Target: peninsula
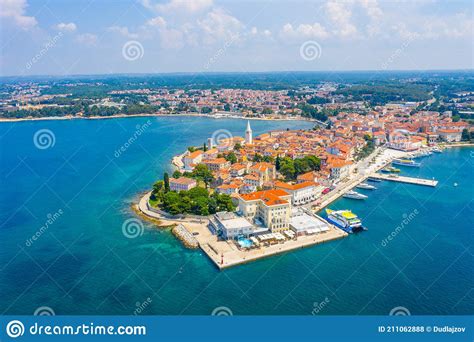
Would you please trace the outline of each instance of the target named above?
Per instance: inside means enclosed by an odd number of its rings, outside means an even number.
[[[178,225],[179,237],[187,246],[199,246],[220,269],[244,263],[280,253],[346,237],[350,234],[367,229],[351,210],[339,211],[328,210],[324,216],[319,212],[341,196],[362,200],[368,196],[353,190],[375,190],[375,185],[366,184],[387,180],[434,187],[438,181],[398,176],[400,170],[390,165],[421,166],[414,159],[440,152],[451,144],[462,144],[462,131],[470,126],[462,121],[454,122],[445,114],[420,111],[407,120],[403,113],[409,109],[403,106],[392,106],[366,115],[343,112],[329,119],[329,125],[319,125],[310,130],[275,130],[254,137],[250,120],[242,136],[234,136],[226,129],[217,130],[202,146],[194,146],[172,159],[176,169],[171,178],[166,172],[163,179],[156,182],[152,190],[143,196],[136,207],[145,215],[159,220],[162,225]]]

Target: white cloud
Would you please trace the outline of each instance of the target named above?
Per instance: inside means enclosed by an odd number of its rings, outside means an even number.
[[[160,43],[163,48],[169,48],[176,49],[184,47],[184,38],[186,30],[185,28],[179,29],[169,27],[167,21],[163,17],[159,16],[147,21],[144,28],[142,29],[147,30],[152,29],[157,31],[159,35],[160,39]],[[147,32],[150,33],[150,31]]]
[[[165,29],[160,31],[161,47],[166,48],[178,49],[183,47],[184,45],[184,34],[180,30],[174,29]]]
[[[139,34],[130,32],[128,28],[124,26],[112,26],[107,29],[110,32],[114,32],[118,33],[123,36],[127,38],[133,39],[137,39],[139,36]]]
[[[471,40],[474,38],[474,20],[470,17],[464,14],[459,14],[452,16],[445,16],[442,18],[429,18],[423,21],[416,22],[416,25],[412,24],[413,28],[411,28],[404,21],[391,26],[391,32],[395,34],[402,39],[422,39],[426,40],[433,39],[454,39],[467,38]]]
[[[199,12],[211,7],[213,4],[213,0],[171,0],[167,3],[163,4],[157,4],[153,3],[149,0],[142,0],[142,5],[147,8],[160,12],[170,13],[174,13],[182,11],[189,12]]]
[[[96,46],[98,42],[98,38],[97,35],[88,33],[83,34],[77,35],[76,40],[78,42],[84,45],[89,46]]]
[[[203,39],[205,43],[213,43],[217,41],[229,40],[231,39],[233,40],[239,38],[240,32],[245,26],[236,18],[226,12],[223,9],[217,8],[209,12],[203,20],[198,20],[197,23],[198,27],[203,31],[204,35]]]
[[[163,17],[159,16],[148,20],[146,24],[153,27],[164,28],[166,28],[167,27],[167,23],[165,19]]]
[[[358,0],[361,7],[365,9],[366,13],[370,20],[370,21],[366,26],[366,32],[370,38],[378,35],[382,33],[382,20],[384,16],[384,12],[382,10],[379,6],[377,0]]]
[[[366,8],[367,15],[373,20],[377,20],[375,21],[381,20],[384,14],[379,5],[377,1],[378,0],[359,0],[361,5],[365,10]]]
[[[334,25],[333,33],[339,36],[344,37],[348,37],[353,36],[357,34],[357,29],[351,22],[352,13],[348,6],[351,2],[345,2],[347,3],[332,1],[328,1],[325,5],[325,9],[328,16]]]
[[[34,17],[25,15],[25,10],[27,6],[26,0],[0,0],[0,17],[5,18],[9,18],[13,20],[16,25],[23,29],[29,29],[34,27],[37,25],[37,21]]]
[[[310,24],[301,24],[295,28],[289,23],[286,23],[283,27],[280,33],[281,38],[286,39],[298,39],[302,38],[304,39],[313,38],[324,39],[329,37],[329,33],[327,31],[322,25],[318,23]]]
[[[70,23],[60,23],[56,25],[56,29],[62,31],[72,32],[76,30],[77,28],[76,24],[72,22]]]

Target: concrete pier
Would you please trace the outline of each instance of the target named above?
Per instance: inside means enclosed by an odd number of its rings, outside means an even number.
[[[371,179],[372,178],[391,181],[404,183],[411,184],[427,186],[435,187],[438,183],[438,181],[419,178],[410,177],[395,175],[397,174],[385,174],[375,173],[370,175]]]

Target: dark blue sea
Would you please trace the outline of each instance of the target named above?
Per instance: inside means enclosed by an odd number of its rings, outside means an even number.
[[[376,183],[377,191],[362,191],[370,197],[364,201],[341,199],[329,206],[334,209],[351,209],[360,216],[368,230],[344,239],[269,258],[219,272],[201,251],[185,249],[168,231],[155,228],[150,224],[138,222],[130,209],[131,203],[166,171],[171,171],[170,158],[191,145],[200,145],[217,130],[224,129],[242,137],[247,121],[240,120],[181,117],[165,118],[144,118],[73,120],[0,123],[0,313],[5,314],[33,314],[38,308],[47,307],[59,315],[210,314],[214,311],[230,311],[235,315],[267,314],[272,315],[387,315],[393,310],[409,311],[413,315],[446,315],[471,314],[474,310],[473,239],[474,217],[474,149],[456,148],[421,159],[422,168],[401,167],[402,174],[438,179],[439,183],[436,188],[387,182]],[[250,121],[255,134],[281,128],[312,128],[312,123],[290,121]],[[126,222],[145,226],[144,231],[137,235],[124,234],[123,227]]]

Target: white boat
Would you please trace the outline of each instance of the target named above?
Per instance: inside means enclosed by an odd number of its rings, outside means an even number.
[[[374,186],[366,183],[361,183],[356,186],[356,187],[362,189],[371,190],[373,190],[378,189]]]
[[[352,199],[356,199],[360,200],[368,198],[367,196],[351,190],[351,191],[346,192],[343,196],[343,197]]]

